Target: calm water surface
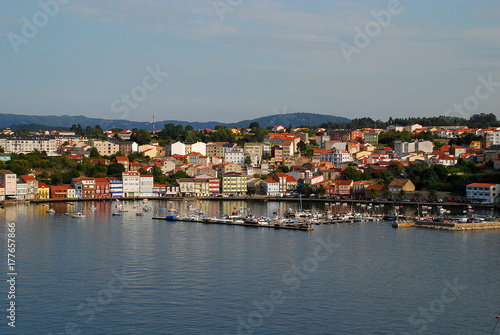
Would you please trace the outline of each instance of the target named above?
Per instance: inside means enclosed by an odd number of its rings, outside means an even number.
[[[121,217],[111,215],[115,204],[96,202],[96,212],[88,210],[91,203],[55,204],[56,215],[50,216],[43,205],[21,205],[0,210],[3,278],[7,277],[7,222],[16,222],[16,242],[17,278],[16,295],[17,317],[15,330],[7,326],[8,284],[2,285],[2,321],[0,334],[471,334],[491,334],[500,306],[500,231],[452,232],[417,229],[393,229],[387,222],[328,225],[316,226],[313,232],[275,230],[152,220],[153,211],[142,217],[136,216],[134,206],[141,206],[140,202],[127,202],[124,207],[130,210]],[[252,213],[271,216],[281,209],[298,205],[285,203],[201,202],[193,205],[210,215],[230,212],[235,208],[248,207]],[[178,207],[181,213],[188,212],[187,202],[148,202],[151,207]],[[87,215],[86,219],[73,219],[63,213],[79,211]]]

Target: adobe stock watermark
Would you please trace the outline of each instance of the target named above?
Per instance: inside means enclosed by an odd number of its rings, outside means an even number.
[[[110,107],[113,113],[120,113],[120,118],[125,119],[129,116],[130,110],[138,107],[140,103],[147,99],[148,93],[158,88],[161,83],[163,83],[165,78],[169,76],[169,72],[164,72],[160,69],[160,65],[158,63],[154,69],[149,66],[146,67],[147,74],[143,77],[142,84],[136,86],[131,89],[130,94],[121,94],[120,98],[113,100]]]
[[[237,334],[255,334],[260,333],[256,329],[264,324],[264,319],[272,315],[278,306],[282,304],[286,299],[286,295],[295,292],[300,288],[302,281],[308,279],[310,275],[318,269],[320,263],[326,261],[340,245],[332,242],[332,236],[330,235],[324,240],[319,236],[317,240],[317,245],[314,250],[312,256],[307,257],[298,265],[291,266],[289,270],[285,271],[282,275],[281,282],[286,285],[285,290],[276,289],[271,292],[268,299],[261,301],[253,301],[254,310],[245,318],[237,317],[238,321]]]
[[[33,14],[31,21],[25,16],[20,19],[23,23],[21,30],[21,35],[12,32],[8,32],[7,36],[15,53],[18,54],[20,50],[19,48],[21,44],[27,45],[26,44],[38,35],[40,29],[44,27],[49,23],[50,19],[55,17],[59,12],[62,6],[66,5],[72,0],[41,0],[37,3],[42,9]]]
[[[223,22],[225,18],[224,16],[226,12],[233,12],[233,11],[236,7],[240,6],[243,1],[244,0],[226,0],[222,1],[216,1],[218,2],[212,1],[212,5],[217,14],[219,18],[220,22]]]
[[[377,37],[391,22],[393,16],[400,14],[404,10],[399,0],[389,0],[386,11],[383,9],[377,12],[373,10],[370,11],[370,15],[375,19],[366,23],[363,30],[357,26],[353,28],[355,35],[352,44],[342,41],[339,45],[341,52],[349,65],[352,61],[353,54],[359,54],[367,47],[371,44],[373,38]]]
[[[480,106],[480,102],[489,99],[494,92],[495,92],[497,87],[500,87],[500,82],[495,82],[493,79],[493,74],[490,73],[486,79],[483,75],[478,77],[479,84],[475,87],[474,94],[466,97],[461,104],[454,104],[452,108],[445,111],[445,116],[453,116],[462,117],[466,119],[469,119],[472,113],[478,110]]]
[[[441,292],[440,296],[430,302],[427,308],[420,307],[417,312],[410,315],[409,322],[413,327],[418,327],[417,334],[422,334],[428,329],[428,324],[434,322],[437,316],[441,315],[444,311],[446,307],[455,301],[467,287],[466,285],[462,285],[458,282],[458,278],[455,278],[452,284],[448,279],[444,279],[445,288]],[[404,332],[399,335],[411,335],[412,333],[408,332]]]
[[[116,271],[112,271],[113,276],[108,283],[107,288],[99,290],[94,297],[87,297],[85,302],[81,302],[76,309],[78,316],[85,317],[84,323],[89,324],[95,319],[96,315],[103,311],[105,305],[109,305],[114,299],[129,283],[132,278],[125,274],[125,269],[122,269],[121,273]],[[80,325],[74,322],[68,322],[65,326],[64,332],[60,332],[55,334],[49,332],[48,335],[77,335],[83,333]]]

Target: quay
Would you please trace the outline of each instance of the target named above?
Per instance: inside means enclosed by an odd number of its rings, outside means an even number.
[[[237,222],[229,220],[211,220],[208,218],[204,218],[188,217],[190,218],[166,216],[168,217],[153,217],[152,220],[178,221],[183,222],[194,222],[208,224],[218,224],[235,226],[239,226],[255,228],[263,228],[284,229],[293,230],[308,231],[312,231],[315,229],[310,225],[302,224],[292,225],[288,224],[284,225],[276,224],[260,224],[241,222]]]
[[[483,230],[500,229],[500,222],[496,221],[489,221],[473,223],[468,223],[446,222],[432,222],[421,220],[417,220],[415,223],[415,227],[420,228],[436,229],[441,230],[458,231],[479,230]]]

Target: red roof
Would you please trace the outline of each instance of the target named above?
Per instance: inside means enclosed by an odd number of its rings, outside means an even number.
[[[473,183],[466,186],[469,187],[492,187],[498,184],[490,183]]]
[[[267,181],[267,183],[277,183],[279,182],[271,178],[268,178]]]

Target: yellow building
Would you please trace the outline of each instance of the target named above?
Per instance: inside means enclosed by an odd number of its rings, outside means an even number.
[[[39,182],[38,184],[37,199],[49,199],[50,195],[50,189],[45,183],[41,183]]]
[[[470,148],[475,149],[481,149],[481,141],[472,141],[470,144]]]

